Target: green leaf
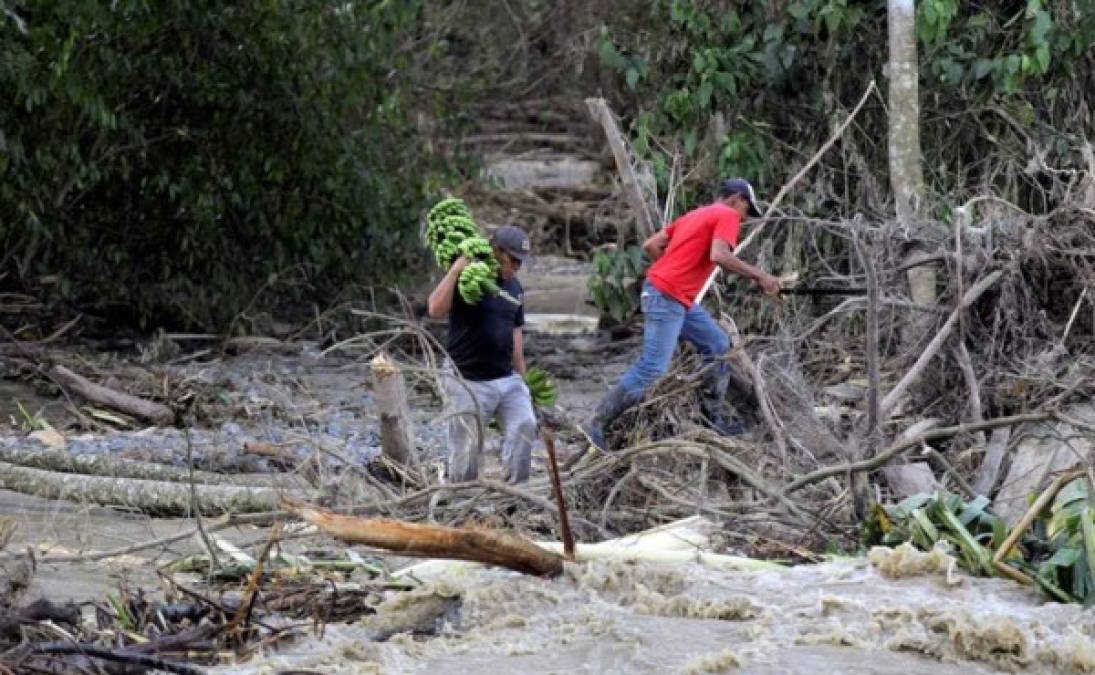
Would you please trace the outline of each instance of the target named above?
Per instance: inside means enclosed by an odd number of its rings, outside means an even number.
[[[705,81],[701,83],[697,93],[699,106],[704,109],[708,108],[710,106],[713,89],[713,84],[709,81]]]
[[[997,69],[997,62],[992,59],[977,59],[974,64],[973,69],[973,74],[976,79],[982,79],[988,75],[992,74]]]

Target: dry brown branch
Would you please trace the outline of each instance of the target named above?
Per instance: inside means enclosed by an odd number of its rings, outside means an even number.
[[[653,175],[648,171],[636,172],[636,160],[628,148],[614,116],[607,103],[603,98],[590,98],[585,101],[591,116],[603,127],[613,154],[629,204],[639,225],[637,232],[639,239],[644,239],[658,230],[658,210],[656,190],[653,186]]]
[[[1039,422],[1054,418],[1053,413],[1030,413],[1006,417],[991,419],[978,424],[963,424],[931,430],[919,435],[894,443],[871,458],[861,461],[823,468],[800,477],[787,485],[784,489],[784,494],[790,493],[829,477],[850,473],[872,470],[884,465],[905,451],[922,443],[1004,426],[1010,426],[1030,422]]]
[[[887,420],[910,385],[923,376],[928,362],[936,355],[957,324],[959,317],[989,288],[998,281],[1003,274],[1002,270],[997,270],[982,278],[965,293],[945,323],[939,330],[911,368],[884,398],[881,404],[880,421]]]
[[[62,365],[57,365],[50,370],[50,374],[64,387],[90,401],[160,425],[171,425],[175,419],[175,413],[167,406],[114,390],[93,383]]]

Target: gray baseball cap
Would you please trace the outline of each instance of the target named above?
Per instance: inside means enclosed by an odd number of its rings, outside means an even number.
[[[745,197],[749,204],[749,215],[756,217],[761,215],[752,185],[745,178],[730,178],[723,183],[719,190],[719,197],[724,198],[734,194],[737,194]]]
[[[490,240],[491,244],[500,248],[522,262],[528,259],[531,254],[531,247],[528,235],[522,228],[512,225],[504,225],[497,228],[493,233]]]

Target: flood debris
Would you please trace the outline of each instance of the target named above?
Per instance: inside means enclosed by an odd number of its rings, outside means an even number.
[[[326,624],[355,621],[384,607],[388,593],[402,594],[413,587],[406,582],[392,580],[381,565],[356,555],[324,559],[291,555],[274,549],[281,531],[275,526],[258,556],[252,558],[241,553],[221,566],[201,556],[176,561],[160,571],[164,589],[162,601],[124,584],[90,605],[90,612],[72,604],[59,605],[42,598],[25,605],[13,604],[19,593],[8,593],[0,597],[0,667],[13,672],[71,672],[88,669],[94,672],[147,672],[200,673],[198,666],[245,661],[258,651],[302,635],[301,627],[309,625],[319,633]],[[391,612],[387,627],[377,632],[385,638],[399,632],[429,631],[423,611]],[[8,584],[8,588],[26,587],[26,578],[19,584]],[[442,614],[432,613],[435,622]]]
[[[687,662],[681,671],[682,675],[700,675],[720,673],[732,673],[744,664],[737,654],[732,649],[724,649],[718,652],[695,657]]]
[[[175,413],[167,406],[140,398],[123,392],[119,392],[92,382],[61,365],[55,365],[50,373],[62,386],[87,400],[142,419],[157,425],[169,425],[175,421]]]

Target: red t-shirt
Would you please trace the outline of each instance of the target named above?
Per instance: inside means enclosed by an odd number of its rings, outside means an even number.
[[[647,278],[657,289],[679,301],[687,307],[691,307],[697,295],[716,265],[710,259],[710,249],[714,237],[723,240],[732,248],[736,247],[741,225],[741,216],[737,211],[724,204],[717,202],[686,213],[663,229],[670,239],[664,254],[648,269]]]

